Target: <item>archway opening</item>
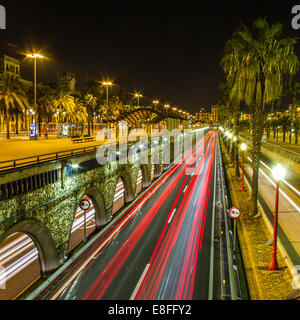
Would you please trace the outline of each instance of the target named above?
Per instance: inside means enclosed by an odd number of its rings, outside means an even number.
[[[122,208],[125,204],[125,190],[123,180],[120,178],[119,177],[116,188],[114,196],[114,201],[112,211],[112,215],[113,215]]]
[[[11,234],[0,243],[0,300],[14,300],[41,277],[41,269],[38,250],[33,241],[27,234],[19,232]]]
[[[70,252],[73,250],[81,243],[90,235],[96,230],[95,209],[93,201],[89,196],[85,195],[81,200],[88,200],[90,204],[90,208],[87,210],[83,210],[78,206],[74,219],[73,224],[71,229],[71,233],[69,243],[69,247],[68,251]]]
[[[136,194],[138,194],[142,191],[143,187],[143,179],[144,181],[143,174],[141,167],[138,172],[136,187]]]
[[[151,167],[151,178],[150,176],[151,181],[153,181],[155,177],[155,167],[154,163]]]
[[[160,164],[156,164],[154,165],[155,169],[154,174],[155,178],[159,177],[162,173],[163,169],[162,171],[162,165]]]

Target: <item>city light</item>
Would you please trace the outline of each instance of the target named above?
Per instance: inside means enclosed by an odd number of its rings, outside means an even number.
[[[35,58],[33,59],[40,58],[40,59],[44,58],[44,56],[36,53],[32,53],[34,54],[27,54],[26,56],[30,58]]]
[[[286,169],[280,164],[278,164],[273,168],[272,173],[272,174],[275,180],[280,181],[284,178],[286,171]]]
[[[241,146],[241,150],[244,151],[248,148],[247,147],[245,143],[242,143]]]

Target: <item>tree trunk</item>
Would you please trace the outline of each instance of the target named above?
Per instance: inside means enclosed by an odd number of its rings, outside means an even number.
[[[232,156],[232,160],[235,161],[236,175],[238,177],[240,177],[239,164],[239,155],[238,151],[239,139],[239,124],[240,110],[240,106],[237,104],[234,109],[234,114],[233,118],[234,122],[234,136],[237,138],[235,142],[233,142],[233,148],[232,152],[233,152]]]
[[[9,139],[10,139],[10,121],[9,117],[7,117],[6,124],[7,129],[7,133],[6,138]]]
[[[90,136],[91,131],[91,127],[90,124],[90,122],[91,124],[90,119],[88,119],[88,136]]]
[[[41,128],[42,130],[41,126],[42,120],[40,114],[38,114],[38,132],[40,137],[42,135],[41,130],[42,132]]]
[[[252,158],[252,166],[253,172],[251,184],[252,189],[251,198],[251,206],[250,216],[256,216],[258,209],[257,205],[258,195],[258,182],[260,162],[260,154],[262,141],[262,137],[264,129],[264,100],[263,102],[264,96],[264,81],[263,74],[261,71],[261,79],[260,77],[261,85],[261,106],[256,102],[258,78],[256,80],[254,94],[254,109],[252,115],[252,148],[251,152]]]
[[[16,113],[15,126],[16,126],[15,131],[16,134],[19,134],[19,117],[18,113]]]

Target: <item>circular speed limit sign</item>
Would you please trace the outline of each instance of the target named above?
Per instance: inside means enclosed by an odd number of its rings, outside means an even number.
[[[91,205],[89,200],[85,199],[84,199],[80,202],[79,207],[84,211],[86,211],[90,209]]]
[[[233,208],[230,208],[229,212],[229,216],[233,219],[238,219],[241,215],[241,211],[240,209],[236,207],[231,207]]]

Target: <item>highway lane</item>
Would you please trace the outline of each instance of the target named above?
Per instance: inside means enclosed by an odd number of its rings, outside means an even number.
[[[205,140],[198,148],[205,148],[205,157],[195,166],[198,156],[188,155],[186,164],[175,164],[167,174],[156,182],[142,198],[126,211],[103,236],[80,260],[54,289],[49,291],[43,298],[48,299],[164,299],[207,299],[208,290],[211,219],[213,183],[214,154],[216,135],[213,131],[206,135]],[[186,169],[191,170],[194,174],[186,174]]]

